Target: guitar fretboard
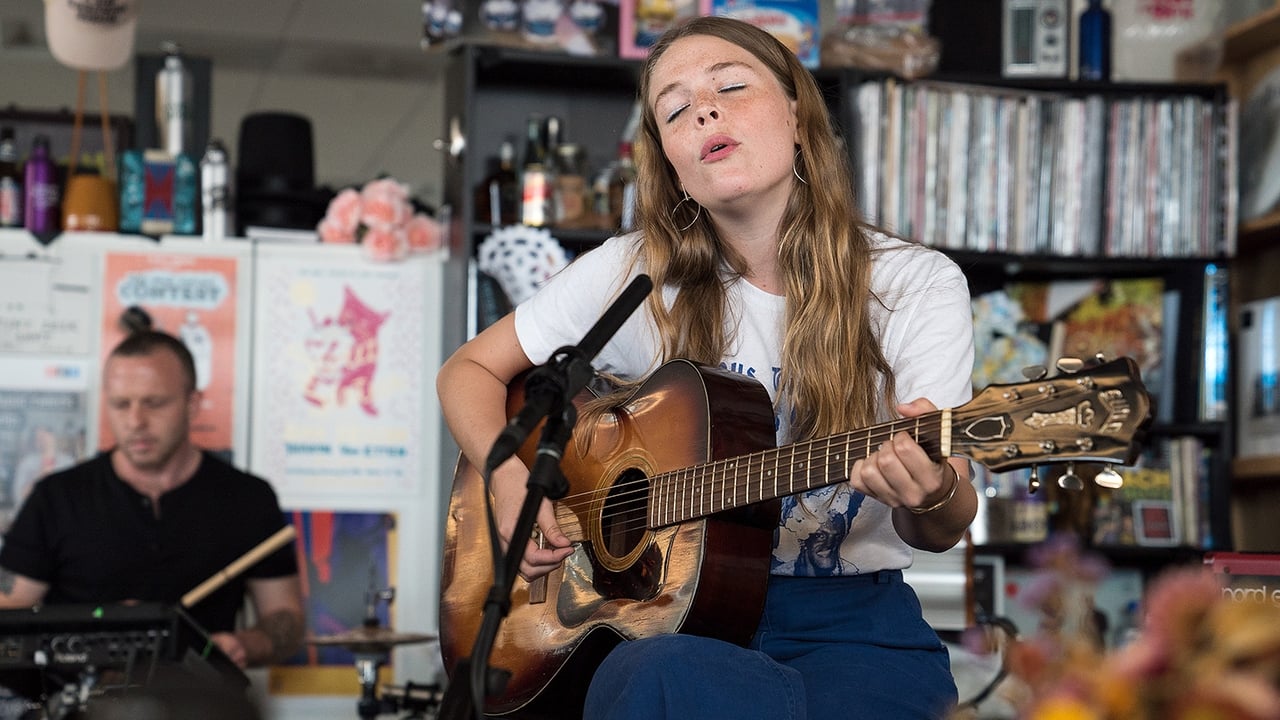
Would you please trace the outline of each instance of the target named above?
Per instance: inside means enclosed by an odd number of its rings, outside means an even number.
[[[837,483],[847,478],[848,467],[855,461],[869,456],[885,441],[898,432],[908,432],[933,457],[940,458],[950,454],[950,410],[941,410],[914,418],[902,419],[850,432],[712,462],[658,475],[652,478],[648,509],[649,527],[661,527]]]

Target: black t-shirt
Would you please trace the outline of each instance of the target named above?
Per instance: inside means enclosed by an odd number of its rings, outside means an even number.
[[[286,522],[273,490],[266,481],[243,472],[206,452],[193,478],[159,498],[159,514],[153,511],[150,500],[117,478],[107,451],[84,463],[41,480],[24,503],[0,547],[0,567],[49,584],[44,603],[109,603],[129,600],[152,601],[175,604],[187,593],[281,529]],[[292,543],[261,560],[187,610],[207,632],[234,630],[236,613],[243,605],[247,579],[284,577],[298,573]]]

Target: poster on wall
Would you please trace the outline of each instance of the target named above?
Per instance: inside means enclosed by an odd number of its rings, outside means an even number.
[[[394,629],[394,599],[396,548],[396,515],[388,512],[346,512],[327,510],[295,510],[287,512],[297,533],[295,545],[310,641],[294,656],[270,670],[269,689],[275,695],[355,695],[359,692],[358,675],[354,670],[356,657],[350,648],[332,642],[362,628],[371,609],[379,627]]]
[[[411,494],[422,485],[425,393],[427,380],[424,327],[425,317],[424,269],[432,260],[378,263],[363,260],[353,247],[260,248],[256,277],[253,414],[250,467],[288,495]]]
[[[151,317],[153,327],[181,339],[193,355],[197,388],[202,393],[201,410],[192,425],[192,437],[196,445],[231,458],[235,435],[235,408],[238,342],[237,311],[239,258],[232,256],[202,255],[178,252],[107,252],[104,259],[101,313],[101,344],[103,359],[126,335],[119,319],[127,308],[140,307]],[[100,444],[109,445],[113,440],[100,418]]]
[[[90,370],[88,360],[7,356],[2,359],[5,371],[0,379],[0,533],[6,531],[32,486],[43,476],[66,468],[85,458],[87,453],[88,389]]]
[[[12,257],[0,254],[0,353],[39,355],[90,355],[93,338],[94,301],[97,296],[97,285],[94,279],[92,256],[85,254],[65,256]]]

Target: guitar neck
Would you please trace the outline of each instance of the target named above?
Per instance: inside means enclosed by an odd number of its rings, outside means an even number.
[[[661,527],[834,484],[847,479],[849,465],[868,456],[897,432],[909,432],[931,457],[938,459],[951,455],[951,413],[949,409],[881,424],[867,428],[717,461],[657,475],[652,478],[648,509],[649,527]]]

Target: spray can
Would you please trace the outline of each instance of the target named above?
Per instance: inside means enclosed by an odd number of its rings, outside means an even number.
[[[228,165],[226,151],[219,140],[211,139],[200,162],[201,173],[202,227],[203,238],[207,242],[221,241],[227,237],[228,219],[230,204],[230,194],[228,180]]]
[[[159,147],[175,157],[190,149],[193,142],[193,127],[192,123],[193,85],[190,74],[183,61],[179,47],[175,43],[167,42],[161,45],[166,53],[162,67],[156,76],[156,124],[159,141]]]

